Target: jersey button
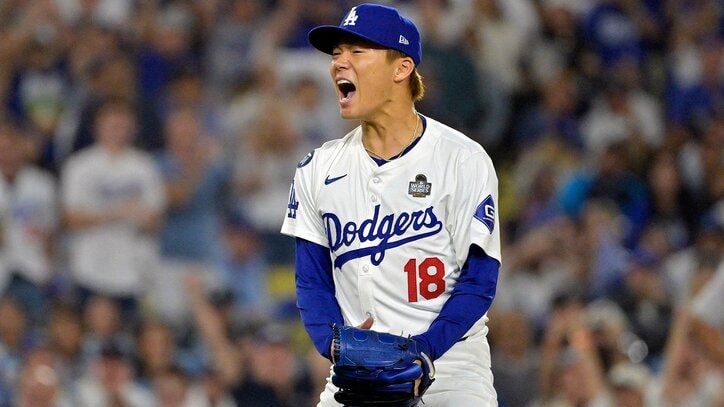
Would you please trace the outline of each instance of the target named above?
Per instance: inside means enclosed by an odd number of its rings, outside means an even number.
[[[373,202],[377,202],[378,199],[376,195],[372,195],[371,197],[371,201]]]
[[[379,177],[375,177],[372,179],[373,183],[377,184],[381,182],[381,181]]]
[[[369,272],[369,266],[365,265],[362,268],[364,274],[365,272],[365,274]]]

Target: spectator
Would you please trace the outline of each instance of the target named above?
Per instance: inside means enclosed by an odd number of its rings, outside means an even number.
[[[170,114],[166,126],[167,150],[159,157],[158,165],[164,180],[165,191],[168,201],[168,208],[163,217],[160,230],[161,266],[153,275],[154,281],[153,289],[149,292],[155,312],[168,322],[182,326],[188,312],[183,295],[183,279],[186,274],[197,273],[204,275],[211,287],[217,287],[220,278],[219,269],[221,254],[219,249],[221,234],[221,216],[226,204],[225,189],[230,177],[227,166],[220,158],[219,147],[202,138],[199,118],[193,110],[182,109]]]
[[[175,339],[171,330],[168,326],[159,321],[149,320],[144,322],[136,336],[137,350],[137,361],[136,370],[139,382],[149,388],[153,386],[155,381],[175,370],[177,354],[177,349]],[[169,374],[169,376],[174,376],[174,374]]]
[[[154,382],[154,390],[157,407],[235,407],[236,405],[229,395],[221,389],[213,389],[214,385],[209,382],[210,378],[207,376],[203,382],[196,381],[181,369],[174,367],[170,367],[160,372]]]
[[[541,34],[530,41],[529,51],[524,56],[524,66],[531,82],[535,89],[540,89],[570,68],[573,72],[577,72],[576,68],[586,60],[583,53],[583,40],[580,35],[579,22],[580,14],[572,7],[566,6],[565,1],[544,1],[540,3]],[[582,1],[578,2],[570,2],[579,6],[587,2]]]
[[[559,140],[567,146],[577,150],[583,148],[583,141],[579,121],[576,116],[577,102],[578,97],[572,72],[560,71],[559,75],[552,77],[549,82],[541,86],[541,102],[533,106],[521,114],[521,121],[516,124],[515,142],[520,145],[531,145],[544,138],[551,138]]]
[[[99,108],[95,127],[97,140],[94,145],[69,158],[63,170],[62,193],[65,220],[72,233],[70,249],[70,264],[74,279],[80,289],[82,300],[94,294],[105,295],[120,301],[125,315],[134,315],[148,275],[154,269],[157,259],[157,239],[155,235],[165,203],[165,196],[160,175],[150,156],[130,146],[136,131],[132,105],[122,100],[111,100]]]
[[[310,346],[305,354],[306,358],[306,363],[309,367],[310,373],[310,386],[309,393],[314,396],[322,393],[326,385],[326,379],[330,376],[331,362],[319,354],[313,346]]]
[[[468,24],[472,34],[474,58],[480,73],[487,73],[503,83],[508,94],[518,93],[522,90],[523,80],[521,68],[522,56],[526,38],[524,33],[520,32],[504,14],[498,0],[476,0],[474,8],[470,14]]]
[[[633,360],[637,363],[642,362],[647,353],[646,345],[632,332],[626,314],[616,303],[607,299],[597,299],[586,305],[583,323],[590,332],[592,341],[595,346],[601,369],[605,373],[617,364]]]
[[[63,141],[71,147],[70,152],[76,152],[93,144],[96,140],[96,124],[100,108],[109,100],[127,100],[130,105],[130,110],[137,125],[137,134],[134,140],[138,145],[148,149],[158,148],[160,128],[158,114],[153,103],[147,98],[140,94],[136,87],[136,77],[137,73],[128,57],[118,51],[105,58],[96,56],[93,61],[87,65],[88,72],[87,89],[77,95],[73,110],[66,119],[64,131],[68,133],[59,137],[59,142]]]
[[[235,152],[245,150],[246,136],[256,119],[260,114],[260,102],[279,97],[281,93],[281,86],[278,71],[271,67],[255,70],[252,79],[240,82],[234,86],[234,91],[228,103],[224,118],[224,128],[229,137],[228,146],[231,151],[230,156],[236,158]]]
[[[559,216],[524,234],[512,245],[508,248],[508,259],[505,264],[506,272],[502,272],[497,291],[496,310],[519,310],[529,317],[535,326],[544,325],[552,308],[558,300],[571,292],[579,292],[588,285],[585,281],[589,261],[579,229],[571,219]]]
[[[609,67],[623,59],[630,58],[640,62],[645,56],[645,52],[642,31],[638,24],[645,24],[647,20],[641,21],[635,18],[636,16],[629,13],[633,7],[626,7],[627,3],[631,5],[631,1],[609,0],[597,1],[584,18],[582,24],[585,37],[589,42],[599,57],[604,67]],[[639,15],[646,19],[651,17],[645,7],[638,7]]]
[[[667,292],[659,261],[646,252],[634,252],[630,264],[626,273],[622,289],[612,296],[631,319],[633,331],[644,340],[652,356],[651,362],[655,362],[662,353],[666,339],[672,315],[673,304],[671,300],[671,295]]]
[[[272,301],[269,297],[267,275],[269,266],[264,255],[260,250],[262,246],[258,234],[247,222],[237,215],[228,217],[224,231],[224,248],[221,285],[227,289],[232,298],[234,319],[240,321],[251,321],[261,318],[270,317]]]
[[[189,379],[183,371],[177,368],[167,368],[159,372],[154,378],[153,389],[156,401],[156,405],[160,407],[170,407],[191,406],[187,399],[187,395],[190,383]]]
[[[14,397],[14,390],[18,382],[25,357],[28,350],[36,345],[37,339],[28,323],[26,316],[19,302],[11,297],[0,297],[0,405],[10,405]]]
[[[85,368],[100,356],[105,345],[112,342],[114,346],[120,348],[125,354],[130,354],[135,349],[135,342],[130,330],[130,324],[123,319],[119,303],[110,298],[101,296],[92,296],[86,300],[82,315],[84,327],[82,349]]]
[[[260,232],[266,258],[271,262],[288,264],[293,258],[294,241],[278,234],[281,223],[278,214],[284,212],[288,201],[290,174],[299,158],[312,149],[301,137],[297,129],[292,125],[291,118],[276,100],[262,100],[257,117],[245,134],[241,134],[240,149],[236,158],[236,192],[242,212],[246,214],[255,229]]]
[[[9,111],[18,121],[26,124],[36,135],[34,152],[37,157],[37,162],[47,168],[53,168],[52,138],[59,119],[68,102],[64,96],[70,90],[69,75],[61,60],[62,54],[62,47],[61,40],[56,30],[49,30],[47,34],[43,36],[36,34],[26,47],[23,60],[18,66],[11,83],[9,99]]]
[[[261,37],[264,33],[266,23],[263,2],[256,0],[232,0],[226,7],[221,9],[216,17],[216,22],[210,29],[208,40],[206,59],[210,87],[224,96],[236,84],[250,79],[255,71],[255,58]]]
[[[294,18],[293,22],[282,29],[285,35],[281,36],[281,45],[288,48],[309,48],[309,44],[307,40],[307,34],[311,28],[325,23],[329,21],[335,21],[339,20],[346,9],[341,6],[339,1],[327,0],[284,0],[279,8],[291,14],[290,17]]]
[[[29,352],[25,359],[25,362],[19,377],[16,394],[12,405],[19,407],[71,407],[74,405],[67,391],[62,385],[62,379],[59,372],[54,368],[54,362],[53,353],[44,348],[35,348]]]
[[[146,27],[139,50],[136,62],[138,73],[137,80],[141,96],[151,101],[155,101],[179,68],[199,68],[199,62],[192,49],[194,29],[198,23],[191,9],[181,2],[164,4],[154,15],[154,21]]]
[[[204,144],[208,143],[213,145],[224,141],[224,134],[222,114],[222,106],[218,103],[220,99],[206,92],[203,82],[203,77],[200,72],[191,68],[183,68],[172,76],[158,104],[158,110],[164,122],[168,123],[173,115],[180,110],[187,110],[193,112],[199,122],[199,128]],[[159,144],[164,145],[165,138]]]
[[[646,402],[646,392],[651,378],[651,374],[649,370],[645,365],[628,362],[622,362],[612,367],[608,375],[608,381],[613,393],[613,405],[623,407],[644,407]]]
[[[529,384],[535,383],[538,366],[538,356],[533,346],[533,328],[526,315],[518,311],[494,313],[490,321],[497,321],[491,331],[496,333],[491,336],[492,366],[499,403],[507,407],[524,407],[530,404],[535,398],[535,388]]]
[[[420,108],[439,116],[445,121],[474,135],[487,146],[496,147],[501,141],[503,129],[506,127],[510,112],[508,104],[510,93],[504,84],[499,83],[496,76],[489,71],[479,71],[475,65],[475,55],[469,55],[460,47],[428,42],[425,46],[426,63],[421,71],[429,81],[426,85],[426,96],[421,102]]]
[[[722,249],[724,245],[724,229],[717,219],[710,215],[704,215],[699,221],[693,244],[673,254],[666,259],[664,265],[665,281],[676,305],[684,304],[692,290],[694,278],[702,268],[716,267],[722,260]]]
[[[609,78],[601,95],[594,99],[590,110],[583,119],[582,130],[583,140],[587,151],[595,154],[604,150],[608,146],[625,140],[630,148],[647,151],[660,145],[663,137],[663,132],[660,107],[655,99],[642,91],[632,89],[629,84],[614,78]]]
[[[579,235],[580,245],[577,249],[583,258],[582,272],[578,279],[580,289],[585,292],[590,300],[610,296],[619,289],[627,265],[628,253],[622,243],[626,225],[615,205],[605,200],[591,199],[585,206],[581,219],[582,226]]]
[[[53,354],[54,360],[53,365],[57,372],[61,387],[68,391],[73,388],[74,383],[82,377],[86,368],[83,349],[85,331],[81,317],[76,309],[70,305],[62,303],[52,304],[51,310],[47,318],[47,331],[45,339],[47,349]]]
[[[263,385],[271,386],[278,398],[280,406],[292,407],[298,404],[309,405],[313,403],[312,397],[318,394],[310,394],[311,387],[307,369],[295,352],[289,327],[278,323],[268,323],[255,334],[248,352],[249,361],[251,369],[250,373],[251,379]]]
[[[53,275],[54,253],[54,239],[56,235],[57,220],[56,181],[51,175],[33,165],[28,158],[28,141],[10,124],[0,124],[0,207],[3,212],[0,216],[3,236],[0,240],[4,259],[0,271],[4,292],[18,299],[27,312],[31,325],[40,322],[44,312],[47,288]]]
[[[187,392],[187,397],[188,403],[192,406],[196,406],[203,407],[207,406],[212,407],[236,407],[237,405],[234,399],[218,375],[212,371],[207,371],[198,376]]]
[[[245,337],[237,338],[235,342],[229,335],[230,328],[227,321],[212,305],[206,298],[202,281],[197,276],[189,275],[184,282],[202,344],[208,349],[210,353],[212,370],[216,373],[222,385],[229,389],[238,407],[250,407],[260,405],[273,407],[282,406],[279,396],[271,385],[258,382],[251,374],[251,366],[248,362],[250,352],[246,349],[249,345]]]
[[[563,405],[610,406],[610,397],[608,393],[601,365],[590,330],[583,324],[584,320],[583,304],[577,301],[561,303],[552,313],[549,328],[546,332],[542,343],[541,366],[539,370],[539,380],[540,390],[537,405],[544,406],[554,406],[558,403]]]
[[[85,407],[121,405],[131,407],[145,407],[153,405],[152,393],[143,388],[137,381],[130,360],[131,356],[114,343],[104,343],[99,355],[91,363],[87,376],[79,381],[75,390],[77,396],[76,401],[77,405]]]
[[[575,217],[579,216],[587,201],[593,199],[613,202],[627,221],[623,242],[628,247],[633,247],[638,240],[643,227],[649,219],[649,199],[643,182],[636,174],[631,171],[627,157],[626,143],[618,142],[609,145],[597,155],[595,167],[588,171],[584,171],[571,177],[563,187],[560,193],[561,204],[565,213]]]
[[[682,179],[687,188],[693,192],[701,206],[699,213],[704,213],[714,210],[715,206],[721,202],[724,196],[724,177],[717,176],[724,170],[724,163],[721,159],[720,154],[722,143],[722,136],[724,132],[724,119],[715,116],[705,129],[700,140],[692,137],[684,142],[679,150],[678,163],[681,170]]]
[[[724,43],[721,38],[714,37],[709,39],[698,41],[692,38],[685,38],[692,35],[691,30],[702,30],[700,25],[699,27],[689,27],[690,33],[683,33],[676,30],[674,35],[682,35],[681,41],[686,43],[679,45],[675,51],[673,58],[682,58],[681,65],[690,65],[692,73],[672,72],[673,82],[671,83],[667,100],[669,108],[667,116],[671,122],[690,128],[698,134],[702,134],[706,129],[712,120],[721,115],[724,108],[724,81],[721,74],[722,56],[724,48]],[[702,24],[702,19],[698,19],[694,24]],[[710,21],[710,17],[704,17],[703,22]],[[678,67],[675,63],[674,68]]]
[[[651,224],[660,226],[663,230],[670,251],[678,250],[690,244],[695,227],[697,214],[701,211],[702,204],[698,202],[697,196],[684,185],[675,157],[670,150],[662,150],[657,152],[652,156],[647,173],[647,182],[651,197]]]

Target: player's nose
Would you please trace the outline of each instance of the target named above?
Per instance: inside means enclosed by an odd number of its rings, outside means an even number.
[[[332,66],[335,71],[348,68],[349,66],[349,60],[348,55],[345,51],[341,53],[336,55],[335,56],[332,61]]]

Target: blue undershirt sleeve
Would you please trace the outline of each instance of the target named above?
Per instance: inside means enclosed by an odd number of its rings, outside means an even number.
[[[332,273],[332,264],[329,249],[323,246],[300,238],[296,238],[296,250],[295,279],[297,299],[297,305],[305,328],[316,348],[321,355],[331,360],[330,348],[333,336],[331,325],[336,324],[342,326],[344,322],[340,308],[335,296],[335,288]]]
[[[500,263],[488,255],[477,245],[472,245],[467,259],[461,270],[460,275],[451,295],[443,306],[439,314],[433,321],[425,333],[413,337],[418,343],[419,349],[427,354],[432,360],[436,360],[460,340],[463,336],[488,310],[491,305],[495,295]]]

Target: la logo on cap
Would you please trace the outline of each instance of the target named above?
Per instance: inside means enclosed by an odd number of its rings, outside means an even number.
[[[350,11],[343,23],[343,26],[353,25],[352,26],[356,25],[356,20],[357,22],[358,17],[356,14],[356,7],[353,7]]]

